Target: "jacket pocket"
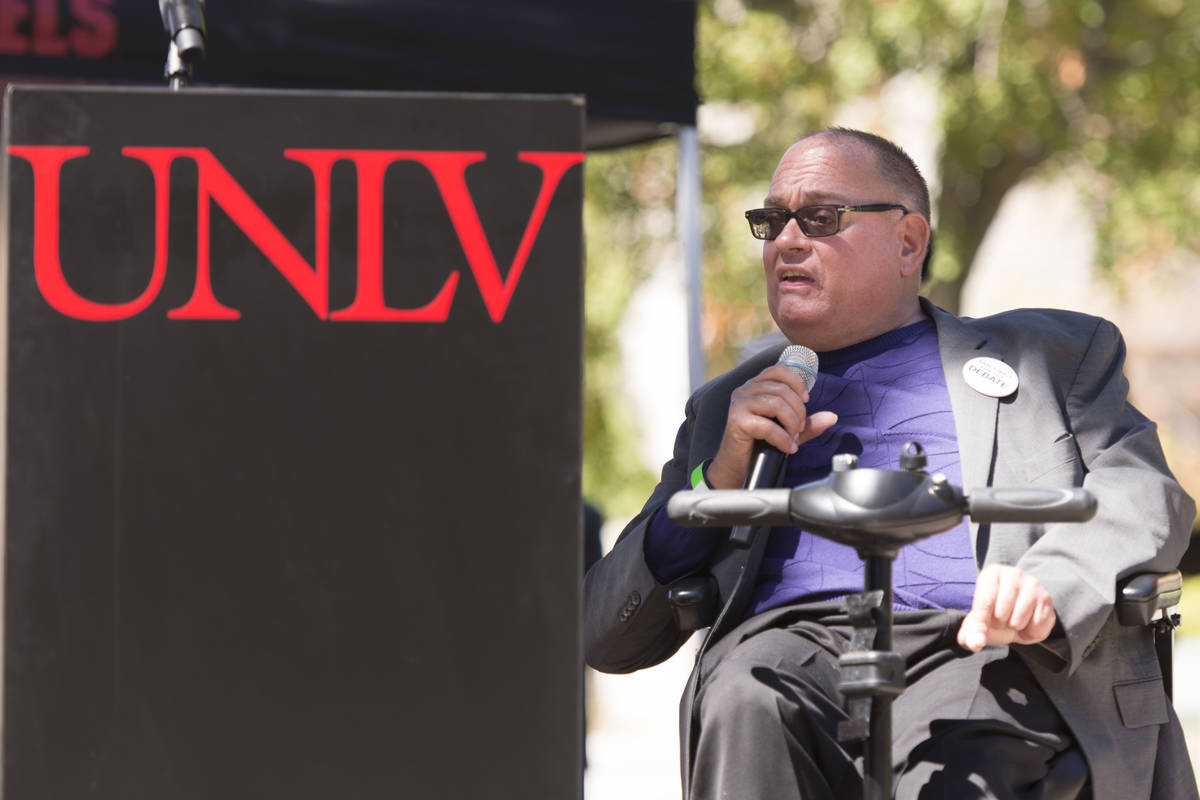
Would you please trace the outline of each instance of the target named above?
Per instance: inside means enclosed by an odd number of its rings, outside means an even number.
[[[1131,728],[1165,724],[1168,720],[1167,701],[1161,677],[1151,678],[1120,682],[1113,685],[1113,690],[1120,715],[1125,726]]]
[[[1041,486],[1064,487],[1077,486],[1081,484],[1084,472],[1076,440],[1073,434],[1064,432],[1053,443],[1024,460],[1023,467],[1026,479],[1031,484],[1036,483]]]

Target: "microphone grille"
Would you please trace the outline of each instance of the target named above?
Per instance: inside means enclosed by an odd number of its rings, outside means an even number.
[[[812,349],[799,345],[790,345],[784,349],[777,363],[787,366],[801,376],[810,391],[813,387],[817,379],[818,363],[818,356]]]

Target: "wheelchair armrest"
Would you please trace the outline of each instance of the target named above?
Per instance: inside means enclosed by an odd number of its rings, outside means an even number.
[[[674,612],[677,623],[681,630],[690,631],[698,630],[712,625],[717,617],[719,588],[716,579],[707,575],[695,575],[678,579],[668,587],[668,602]]]
[[[1118,595],[1116,603],[1116,611],[1119,623],[1126,626],[1149,625],[1159,611],[1177,605],[1182,595],[1182,575],[1178,570],[1167,573],[1142,573],[1131,576],[1118,584]]]

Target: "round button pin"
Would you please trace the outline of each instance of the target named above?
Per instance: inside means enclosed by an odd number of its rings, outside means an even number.
[[[967,384],[975,390],[985,395],[999,398],[1008,396],[1015,392],[1018,386],[1018,377],[1013,369],[998,359],[987,357],[977,357],[966,362],[963,367],[963,377]]]

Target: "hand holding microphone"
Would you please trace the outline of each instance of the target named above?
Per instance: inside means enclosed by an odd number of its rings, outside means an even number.
[[[773,486],[783,459],[804,443],[822,434],[836,423],[837,415],[826,410],[809,416],[806,408],[810,390],[816,379],[817,357],[810,348],[794,345],[785,349],[777,364],[765,370],[732,393],[729,414],[719,450],[707,468],[706,477],[714,488],[766,488]],[[759,480],[746,480],[759,475]]]

